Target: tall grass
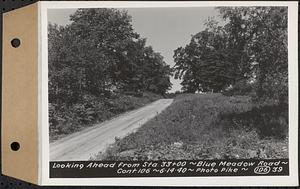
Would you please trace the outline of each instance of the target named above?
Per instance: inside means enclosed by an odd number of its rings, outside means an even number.
[[[103,153],[98,154],[94,159],[109,160],[146,160],[169,159],[193,159],[197,158],[201,159],[220,158],[266,158],[287,157],[287,122],[282,120],[286,115],[285,107],[279,107],[277,112],[282,116],[278,120],[273,110],[265,107],[258,108],[256,104],[252,102],[250,97],[244,96],[227,97],[220,94],[185,94],[179,96],[175,99],[173,104],[156,117],[145,124],[134,133],[130,134],[123,139],[119,139]],[[264,123],[256,126],[259,122]],[[273,115],[274,119],[270,119]]]

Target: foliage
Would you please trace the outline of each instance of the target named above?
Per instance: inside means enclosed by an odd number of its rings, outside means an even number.
[[[287,132],[281,132],[287,130],[288,126],[287,122],[283,120],[288,107],[275,107],[265,106],[261,107],[256,105],[252,102],[250,97],[244,96],[227,97],[220,94],[184,94],[175,98],[175,102],[155,118],[149,121],[138,130],[122,139],[117,140],[105,153],[101,153],[92,158],[103,160],[147,160],[170,159],[201,159],[244,158],[287,158]],[[264,132],[268,129],[272,130],[272,132]],[[259,120],[263,122],[258,124]]]
[[[99,123],[107,120],[122,113],[141,107],[149,103],[161,98],[161,96],[151,93],[143,93],[141,97],[136,97],[131,95],[117,94],[108,98],[100,98],[95,96],[89,95],[85,95],[82,101],[69,106],[52,103],[49,104],[50,141],[56,140],[66,135],[70,134],[97,123]]]
[[[180,47],[174,51],[175,68],[175,78],[183,79],[182,83],[184,92],[192,93],[197,91],[208,92],[208,91],[219,92],[239,80],[244,78],[243,70],[238,67],[239,61],[243,58],[243,53],[239,50],[232,49],[221,43],[222,41],[226,34],[222,31],[211,31],[207,30],[200,32],[192,37],[191,42],[184,48]]]
[[[49,23],[48,28],[48,32],[49,56],[48,60],[49,66],[49,106],[50,134],[52,138],[56,135],[68,134],[88,125],[106,120],[111,117],[146,104],[156,99],[161,95],[164,95],[171,86],[170,79],[172,72],[171,68],[165,63],[162,56],[153,50],[151,46],[146,46],[146,40],[140,37],[134,30],[131,23],[131,18],[126,11],[114,9],[100,8],[102,9],[78,9],[74,14],[70,16],[71,24],[64,26],[60,26]],[[142,96],[149,93],[150,95]]]
[[[234,86],[242,82],[247,83],[251,83],[256,95],[259,100],[272,99],[278,103],[287,102],[288,90],[288,81],[287,34],[287,7],[223,7],[219,8],[220,16],[225,20],[221,24],[211,18],[206,24],[207,28],[193,36],[189,44],[185,47],[180,47],[174,51],[175,68],[175,77],[183,79],[182,85],[184,91],[188,92],[203,91],[201,92],[212,91],[217,92],[226,91],[229,86]]]
[[[146,46],[146,40],[141,38],[134,31],[131,24],[131,17],[124,11],[113,9],[78,9],[71,17],[72,24],[65,26],[60,26],[49,24],[49,101],[52,103],[65,103],[71,105],[82,99],[85,94],[100,96],[108,96],[114,91],[130,91],[139,92],[148,91],[159,94],[163,94],[172,86],[169,79],[172,70],[164,61],[162,56],[153,50],[151,46]]]
[[[247,80],[241,80],[241,81],[234,83],[236,84],[232,86],[232,85],[227,88],[227,89],[223,91],[223,94],[227,96],[241,95],[245,95],[246,94],[252,97],[255,97],[255,85],[246,81]]]
[[[278,138],[284,138],[289,135],[288,134],[288,106],[285,104],[282,104],[278,105],[268,105],[260,107],[256,107],[249,111],[237,114],[235,113],[222,115],[227,119],[229,119],[229,124],[232,125],[244,125],[249,127],[250,128],[256,128],[260,135],[267,136],[274,136]]]

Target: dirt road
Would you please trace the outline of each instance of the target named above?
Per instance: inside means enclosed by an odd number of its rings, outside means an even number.
[[[103,152],[109,144],[111,144],[115,141],[115,137],[121,138],[134,131],[147,121],[154,117],[172,103],[173,99],[161,99],[141,108],[123,114],[113,119],[86,129],[82,131],[73,134],[57,141],[50,143],[50,161],[71,161],[88,160],[91,156],[96,154],[101,151]]]

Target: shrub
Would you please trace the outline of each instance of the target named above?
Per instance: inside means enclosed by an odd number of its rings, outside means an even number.
[[[223,115],[222,117],[230,120],[230,124],[236,126],[247,126],[251,128],[256,128],[260,135],[265,136],[270,136],[280,138],[285,138],[288,133],[288,104],[278,104],[280,105],[275,105],[259,106],[255,107],[249,111],[244,112],[240,113],[237,112]]]
[[[50,140],[52,141],[62,137],[62,136],[73,133],[96,123],[102,122],[127,111],[135,109],[145,105],[153,101],[157,100],[161,98],[161,96],[151,93],[147,92],[139,97],[129,95],[121,94],[114,94],[109,97],[98,97],[91,95],[84,95],[82,99],[78,102],[72,105],[61,104],[49,103],[49,114],[50,136]]]
[[[227,96],[240,95],[246,95],[255,96],[255,88],[254,84],[248,82],[244,80],[237,82],[236,84],[231,87],[227,88],[228,89],[224,90],[223,94]]]

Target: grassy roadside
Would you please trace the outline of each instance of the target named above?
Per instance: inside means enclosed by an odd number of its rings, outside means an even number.
[[[136,96],[123,94],[117,94],[109,98],[97,97],[89,95],[90,96],[86,95],[83,100],[69,107],[65,106],[59,106],[55,104],[49,104],[49,113],[50,135],[50,142],[54,141],[93,125],[99,123],[103,122],[128,111],[144,106],[154,101],[162,98],[161,96],[148,92],[140,96]]]
[[[122,139],[116,139],[115,143],[109,147],[105,153],[100,153],[91,159],[98,160],[149,160],[172,159],[211,159],[234,158],[288,158],[287,122],[285,118],[287,115],[287,107],[267,106],[259,107],[252,102],[250,97],[244,96],[227,97],[220,94],[186,94],[177,97],[173,104],[156,117],[145,124],[136,132],[129,135]]]

